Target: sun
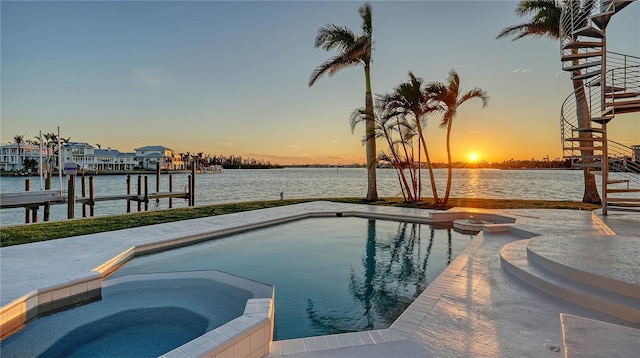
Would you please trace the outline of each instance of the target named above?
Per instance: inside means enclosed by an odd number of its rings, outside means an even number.
[[[472,162],[477,162],[478,160],[478,155],[475,153],[471,153],[469,156],[469,160]]]

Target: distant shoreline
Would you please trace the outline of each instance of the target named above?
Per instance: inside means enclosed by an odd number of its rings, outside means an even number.
[[[155,174],[156,170],[139,170],[125,171],[111,170],[99,171],[88,170],[84,171],[84,176],[111,175],[116,175]],[[235,166],[223,167],[223,169],[280,169],[285,168],[282,166]],[[24,173],[18,174],[15,172],[8,172],[4,171],[0,173],[0,177],[39,177],[39,173]],[[168,170],[164,169],[159,172],[162,174],[188,174],[192,171],[186,169],[184,170]],[[58,172],[54,171],[51,176],[59,176]],[[82,177],[83,171],[79,170],[77,175]]]
[[[284,169],[288,168],[299,169],[330,169],[337,168],[342,169],[365,168],[357,166],[348,166],[294,165],[292,166],[250,167],[246,166],[233,166],[225,169],[235,169],[239,170],[252,169]],[[144,175],[155,174],[156,170],[112,171],[85,171],[84,176],[119,175]],[[503,170],[578,170],[573,168],[561,168],[553,167],[549,168],[539,167],[504,168],[490,167],[455,167],[452,169],[480,169]],[[23,173],[18,175],[14,172],[0,172],[0,177],[39,177],[38,173]],[[161,174],[190,174],[191,170],[161,170]],[[51,176],[55,177],[58,176],[58,171],[54,171]],[[433,169],[445,169],[447,168],[438,166]],[[392,170],[394,168],[381,167],[380,169],[388,169]],[[77,175],[81,177],[83,173],[79,171]],[[425,170],[428,168],[421,168]]]

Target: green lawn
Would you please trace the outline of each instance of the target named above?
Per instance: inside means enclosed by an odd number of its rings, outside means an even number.
[[[8,246],[102,232],[197,218],[280,206],[319,200],[320,199],[296,199],[292,200],[260,201],[213,205],[188,208],[182,208],[100,217],[64,221],[48,222],[15,226],[0,229],[0,246]],[[478,199],[450,198],[449,204],[445,206],[436,206],[427,198],[417,203],[404,203],[401,199],[387,198],[371,203],[358,198],[332,198],[327,200],[336,202],[390,206],[445,210],[452,207],[465,207],[495,209],[559,209],[592,210],[599,208],[597,205],[566,201],[526,200],[498,199]]]

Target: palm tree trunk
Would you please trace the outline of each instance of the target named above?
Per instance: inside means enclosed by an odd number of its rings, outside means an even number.
[[[450,136],[453,120],[452,116],[447,123],[447,135],[446,142],[448,161],[448,172],[446,189],[445,196],[443,200],[443,204],[447,204],[448,202],[451,187],[452,179],[452,165],[451,161],[450,140]]]
[[[406,161],[408,164],[409,159],[409,155],[407,147],[407,143],[406,143],[408,138],[406,138],[402,135],[402,131],[400,123],[397,123],[398,129],[397,129],[401,139],[400,142],[402,145]],[[412,187],[413,189],[415,186],[415,180],[416,182],[415,174],[413,168],[414,167],[409,167],[409,174],[411,179]],[[415,195],[415,190],[412,190],[413,195],[413,199],[417,201],[420,197]],[[404,174],[404,167],[403,169],[403,174],[406,178],[406,174]],[[408,185],[407,188],[409,188]]]
[[[370,73],[369,62],[365,66],[366,93],[365,96],[365,107],[366,115],[365,124],[366,146],[366,155],[368,178],[368,184],[366,200],[369,201],[378,201],[376,174],[376,158],[375,125],[373,113],[373,100],[371,88]]]
[[[403,195],[405,202],[410,201],[408,202],[413,202],[414,200],[408,185],[405,173],[404,172],[404,168],[401,162],[397,152],[393,144],[391,135],[386,128],[383,128],[383,132],[387,141],[389,147],[396,164],[395,163],[395,167],[398,173],[399,179],[403,193]],[[406,193],[410,196],[408,198]]]
[[[419,135],[419,140],[422,144],[425,155],[425,159],[427,163],[429,171],[432,190],[435,205],[440,203],[437,191],[433,169],[430,159],[426,144],[420,123],[418,121],[416,122],[417,126]]]
[[[395,159],[394,160],[393,164],[396,171],[397,176],[403,197],[404,202],[410,202],[407,196],[407,192],[405,184],[403,181],[402,168],[399,162]]]
[[[584,128],[591,127],[591,116],[583,82],[582,80],[572,80],[576,102],[576,107],[578,123],[579,127]],[[584,168],[584,186],[583,203],[601,204],[601,199],[599,195],[594,174],[590,172],[590,168]],[[593,162],[594,160],[590,158],[585,158],[585,156],[593,156],[594,152],[593,150],[581,150],[582,162]],[[592,139],[593,137],[592,132],[580,132],[578,137]],[[589,142],[581,142],[581,146],[589,145],[593,145],[593,141]],[[602,168],[602,170],[607,170],[607,168]]]
[[[418,144],[418,171],[417,175],[418,179],[418,189],[417,198],[421,198],[422,196],[422,190],[421,171],[421,148]]]

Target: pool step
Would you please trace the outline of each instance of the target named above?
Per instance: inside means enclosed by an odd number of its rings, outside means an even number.
[[[640,301],[636,298],[614,292],[609,290],[583,283],[570,277],[564,276],[547,269],[529,258],[527,252],[527,248],[530,239],[512,242],[504,246],[500,255],[501,265],[505,270],[527,283],[548,293],[576,304],[634,323],[640,323]]]

